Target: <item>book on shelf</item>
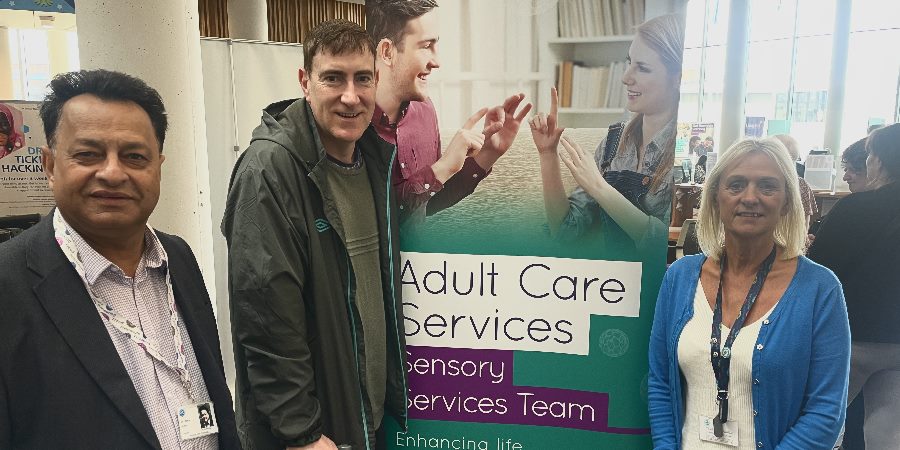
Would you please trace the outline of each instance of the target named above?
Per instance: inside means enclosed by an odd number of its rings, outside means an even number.
[[[589,67],[574,61],[563,61],[557,67],[557,86],[560,107],[567,108],[587,109],[610,108],[624,108],[624,90],[622,84],[622,77],[625,67],[625,63],[620,61],[614,62],[607,66]]]
[[[559,0],[557,5],[558,13],[558,36],[565,38],[592,37],[622,35],[631,34],[635,26],[644,21],[644,0]]]

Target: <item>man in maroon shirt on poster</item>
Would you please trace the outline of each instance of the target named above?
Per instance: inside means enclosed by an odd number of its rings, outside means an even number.
[[[510,147],[524,118],[531,108],[530,102],[515,114],[524,97],[521,93],[507,98],[501,106],[477,110],[453,137],[442,155],[436,111],[427,91],[427,78],[433,69],[440,67],[437,55],[437,44],[439,39],[438,20],[433,10],[437,5],[436,0],[369,0],[366,9],[367,30],[376,42],[376,68],[379,78],[376,94],[376,106],[372,122],[379,136],[398,147],[392,179],[400,201],[401,221],[405,224],[422,222],[425,217],[455,204],[473,192],[478,183],[489,174],[493,165]],[[472,129],[483,116],[486,121],[480,132]]]

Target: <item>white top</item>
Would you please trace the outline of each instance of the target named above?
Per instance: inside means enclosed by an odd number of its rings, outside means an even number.
[[[682,449],[706,449],[723,450],[736,448],[726,445],[700,440],[700,433],[703,428],[702,416],[715,417],[718,413],[718,406],[715,399],[717,390],[715,378],[711,365],[710,342],[713,313],[699,280],[694,301],[694,315],[686,324],[680,336],[677,348],[679,367],[686,381],[683,387],[685,402],[685,419],[682,431]],[[751,388],[753,352],[763,320],[769,316],[770,309],[765,316],[742,328],[732,346],[730,374],[728,421],[736,423],[738,428],[738,449],[756,449]],[[721,325],[721,336],[723,343],[730,332],[730,328]]]

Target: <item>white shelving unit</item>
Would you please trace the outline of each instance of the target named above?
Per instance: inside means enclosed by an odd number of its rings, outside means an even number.
[[[554,74],[549,78],[554,81],[543,83],[539,92],[541,96],[539,104],[543,111],[549,110],[549,88],[554,84],[557,63],[569,60],[578,61],[587,66],[606,66],[615,61],[622,61],[626,58],[633,35],[625,35],[567,38],[557,37],[557,12],[555,8],[542,17],[539,26],[539,39],[546,44],[539,47],[540,70],[545,73]],[[559,108],[560,125],[567,127],[590,128],[605,128],[613,123],[627,119],[629,114],[624,108]]]
[[[624,35],[562,38],[558,36],[558,8],[550,8],[543,13],[537,16],[538,68],[540,73],[546,74],[545,80],[539,83],[538,111],[545,112],[549,111],[549,89],[555,84],[556,65],[565,60],[579,61],[588,66],[605,66],[614,61],[625,61],[633,35]],[[561,125],[567,127],[605,128],[618,121],[627,120],[631,114],[623,108],[561,108],[559,112]],[[648,18],[671,12],[682,11],[687,0],[645,0],[645,17]]]

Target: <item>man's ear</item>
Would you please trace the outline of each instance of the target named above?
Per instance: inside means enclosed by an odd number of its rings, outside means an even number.
[[[308,91],[309,75],[303,68],[299,68],[298,71],[298,77],[300,85],[304,95],[304,97],[308,96]]]
[[[54,176],[53,173],[55,166],[54,156],[48,146],[41,146],[41,152],[43,169],[44,173],[48,180],[50,187],[52,188],[54,180]]]
[[[384,38],[379,41],[379,42],[376,48],[376,60],[389,67],[392,67],[392,65],[396,51],[396,49],[391,40]]]

